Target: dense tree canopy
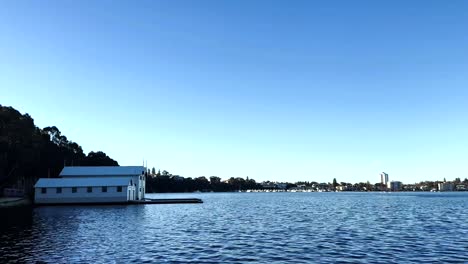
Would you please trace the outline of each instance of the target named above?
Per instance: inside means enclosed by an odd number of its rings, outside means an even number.
[[[338,185],[336,178],[334,178],[333,180],[333,184],[332,182],[334,188],[336,188]]]
[[[185,178],[173,176],[167,171],[163,171],[163,173],[159,172],[148,177],[146,181],[146,191],[150,193],[155,192],[180,192],[209,191],[217,192],[234,191],[252,189],[262,189],[261,185],[257,183],[252,179],[244,179],[239,177],[235,178],[232,177],[226,181],[222,182],[220,177],[212,176],[207,179],[204,175],[196,178]]]
[[[35,126],[34,121],[29,114],[22,114],[14,108],[0,105],[0,188],[18,185],[18,181],[28,192],[39,177],[57,177],[64,166],[118,166],[117,162],[109,157],[104,153],[100,151],[96,152],[91,152],[87,155],[85,155],[80,145],[67,139],[57,127],[53,126],[41,129]]]

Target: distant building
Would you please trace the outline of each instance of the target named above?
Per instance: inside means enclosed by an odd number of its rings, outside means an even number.
[[[439,191],[444,192],[449,191],[453,191],[454,187],[454,184],[453,183],[445,182],[440,182],[442,183],[438,183],[438,185]]]
[[[399,191],[402,189],[402,184],[403,186],[402,182],[398,181],[390,181],[392,182],[388,182],[387,186],[389,190],[394,192]]]
[[[427,185],[422,185],[421,187],[420,185],[420,190],[425,191],[429,191],[432,189]]]
[[[276,183],[277,188],[280,189],[284,189],[282,190],[287,189],[288,184],[286,183]]]
[[[301,190],[305,190],[306,189],[306,185],[304,184],[300,184],[299,186],[298,184],[296,188]]]
[[[328,190],[330,188],[329,184],[325,183],[320,183],[317,185],[317,189],[320,190]]]
[[[389,177],[387,173],[383,172],[380,175],[381,179],[381,183],[383,186],[387,186],[389,181]]]
[[[350,189],[351,188],[346,185],[340,185],[336,187],[338,191],[349,191]]]
[[[267,189],[275,189],[277,187],[275,183],[271,182],[263,182],[261,183],[262,187],[262,188]]]
[[[65,167],[60,174],[60,178],[40,178],[35,185],[35,203],[40,204],[63,203],[117,203],[144,199],[145,193],[146,169],[142,166],[104,166],[100,167]]]
[[[404,191],[417,191],[418,189],[418,187],[414,184],[406,184],[408,185],[404,185],[403,188]]]

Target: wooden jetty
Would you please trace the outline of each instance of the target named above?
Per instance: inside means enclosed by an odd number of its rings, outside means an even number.
[[[180,198],[160,199],[153,199],[145,198],[145,200],[139,200],[129,201],[130,204],[188,204],[199,203],[203,203],[203,200],[196,198]]]
[[[145,198],[145,200],[134,200],[122,202],[101,202],[67,203],[56,203],[38,204],[34,204],[34,206],[67,206],[71,205],[76,206],[88,206],[111,205],[132,205],[155,204],[196,204],[203,203],[203,200],[196,198],[177,198],[161,199],[157,199]]]

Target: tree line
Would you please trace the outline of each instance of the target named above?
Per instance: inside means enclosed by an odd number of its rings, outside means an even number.
[[[208,178],[204,176],[193,178],[184,178],[172,175],[165,171],[155,173],[155,169],[153,168],[146,179],[146,192],[153,193],[185,192],[203,191],[204,192],[223,192],[243,190],[254,189],[260,189],[263,187],[253,179],[237,177],[232,177],[226,181],[222,181],[220,177],[212,176]]]
[[[0,105],[0,197],[3,188],[12,187],[23,188],[26,192],[30,192],[37,179],[43,177],[57,178],[64,166],[119,166],[118,162],[114,160],[101,151],[85,153],[79,144],[70,140],[55,126],[49,126],[41,129],[35,125],[32,117],[28,114],[22,114],[14,108]],[[173,177],[168,171],[158,172],[153,168],[148,174],[146,192],[178,192],[211,191],[218,192],[254,189],[260,189],[264,187],[253,179],[237,177],[232,177],[225,182],[216,176],[207,177],[203,176],[192,178]],[[360,189],[366,188],[368,190],[381,188],[380,182],[371,186],[370,182],[354,184],[339,182],[334,178],[331,187],[335,188],[339,185],[352,185]],[[308,187],[319,183],[304,181],[305,182],[287,183],[287,188],[303,185]],[[424,185],[430,188],[436,188],[438,182],[425,181],[416,185]],[[468,184],[468,179],[457,178],[452,182]]]
[[[12,107],[8,107],[0,105],[0,192],[3,188],[10,187],[24,188],[25,192],[31,192],[33,186],[38,178],[45,177],[57,177],[64,166],[118,166],[118,162],[114,160],[101,151],[94,152],[92,151],[86,155],[79,144],[70,140],[55,126],[46,127],[41,129],[35,125],[32,117],[28,114],[22,114],[17,110]]]

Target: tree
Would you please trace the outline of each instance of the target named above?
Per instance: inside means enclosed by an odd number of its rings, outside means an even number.
[[[86,166],[119,166],[118,162],[112,159],[103,152],[101,151],[95,152],[91,151],[87,156],[85,159],[85,162],[84,162]]]
[[[248,178],[247,176],[246,184],[245,188],[248,189],[258,189],[257,183],[256,182],[254,179],[248,179]]]
[[[33,186],[38,178],[43,177],[57,177],[65,165],[68,166],[81,166],[85,165],[94,166],[118,166],[117,162],[109,157],[103,152],[91,152],[87,155],[85,155],[80,145],[70,140],[55,126],[49,126],[42,129],[38,128],[29,114],[22,114],[12,107],[7,107],[0,105],[0,187],[5,187],[22,188],[25,192],[32,194]]]
[[[195,180],[196,189],[201,191],[202,190],[207,190],[209,187],[209,181],[204,176],[200,176],[200,177],[195,178],[194,182]]]
[[[209,177],[209,181],[205,176],[201,176],[194,179],[191,178],[175,179],[167,177],[148,177],[146,183],[146,188],[147,192],[189,192],[198,191],[213,191],[217,192],[226,191],[233,191],[251,189],[262,189],[261,185],[256,183],[254,179],[245,180],[239,177],[236,178],[232,177],[228,180],[228,183],[222,182],[220,177],[214,176]],[[163,175],[169,175],[168,171],[163,171]],[[160,171],[155,175],[161,175]]]
[[[336,178],[333,179],[333,184],[332,184],[335,189],[338,185]]]
[[[154,166],[151,171],[151,175],[155,175],[156,173]]]
[[[42,130],[45,132],[50,135],[50,139],[54,144],[59,145],[60,145],[62,138],[60,130],[57,127],[53,126],[51,127],[46,127]]]
[[[221,178],[216,176],[211,176],[210,179],[210,184],[212,185],[216,185],[220,184],[221,180]]]

